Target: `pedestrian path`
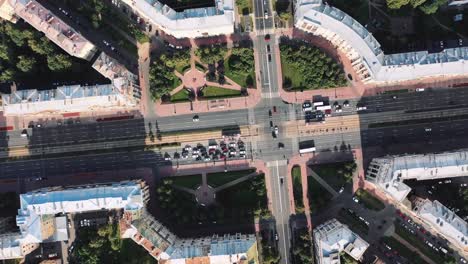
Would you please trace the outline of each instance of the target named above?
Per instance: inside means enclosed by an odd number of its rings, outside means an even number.
[[[333,198],[336,198],[338,195],[338,193],[327,183],[316,173],[313,170],[309,169],[308,169],[310,177],[311,176],[320,184],[329,192],[333,195]]]

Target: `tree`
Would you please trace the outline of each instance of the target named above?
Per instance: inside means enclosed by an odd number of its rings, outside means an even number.
[[[32,39],[28,40],[28,46],[35,52],[41,55],[46,55],[50,54],[54,51],[54,47],[50,41],[50,40],[44,36],[38,40],[36,39]]]
[[[72,66],[72,62],[69,56],[62,54],[51,54],[47,56],[47,58],[48,68],[52,71],[59,72],[67,70]]]
[[[31,39],[34,37],[34,33],[32,31],[28,30],[22,30],[16,27],[13,27],[11,23],[7,23],[5,26],[5,32],[10,38],[16,46],[20,47],[24,46],[26,40]]]
[[[0,59],[1,59],[8,62],[11,60],[11,49],[5,44],[0,44]]]
[[[18,56],[18,61],[16,65],[17,68],[21,71],[26,73],[32,71],[36,63],[36,61],[34,58],[21,55],[22,56]]]
[[[15,72],[11,69],[7,69],[3,71],[2,71],[0,75],[0,81],[2,82],[13,81],[14,75],[15,77]]]
[[[391,9],[400,9],[400,8],[409,4],[414,8],[418,8],[423,12],[428,15],[433,14],[442,6],[446,4],[449,0],[387,0],[387,6]]]

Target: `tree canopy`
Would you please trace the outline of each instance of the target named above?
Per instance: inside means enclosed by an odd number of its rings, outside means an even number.
[[[218,62],[224,59],[225,55],[226,55],[228,50],[226,46],[227,45],[215,45],[211,46],[206,46],[198,48],[195,52],[196,56],[198,56],[203,63],[208,64],[213,64]]]
[[[7,22],[2,22],[0,25],[0,37],[2,41],[0,43],[0,82],[16,81],[19,79],[26,79],[33,73],[38,76],[52,72],[62,72],[68,70],[72,67],[72,60],[71,56],[65,53],[48,39],[44,34],[33,29],[28,25],[21,22],[14,24]],[[47,67],[39,67],[39,65],[47,65]]]
[[[159,99],[165,95],[169,94],[174,88],[181,84],[181,80],[175,75],[174,71],[178,65],[186,63],[190,60],[190,54],[188,50],[182,50],[164,54],[156,58],[155,58],[150,68],[150,90],[153,100]]]
[[[156,261],[140,246],[128,239],[121,240],[120,235],[118,224],[109,224],[96,228],[92,227],[80,228],[75,241],[76,247],[71,253],[70,259],[70,263],[90,264],[111,263],[119,264],[120,263],[145,264],[156,263]]]
[[[433,14],[437,12],[438,8],[444,5],[449,1],[447,0],[387,0],[387,6],[391,9],[399,9],[405,6],[410,5],[414,8],[418,8],[423,12],[426,14]]]
[[[283,85],[285,89],[297,88],[299,87],[290,87],[295,84],[299,83],[301,89],[309,89],[330,88],[344,86],[346,85],[346,80],[343,72],[340,66],[329,56],[318,48],[303,43],[303,42],[292,40],[281,43],[280,47],[283,70],[285,67],[295,72],[297,79],[294,81],[290,80],[288,76],[284,76],[284,80]]]

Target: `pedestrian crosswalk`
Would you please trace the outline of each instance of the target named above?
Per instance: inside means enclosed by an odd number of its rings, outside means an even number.
[[[278,92],[262,92],[262,98],[278,98],[280,97]]]

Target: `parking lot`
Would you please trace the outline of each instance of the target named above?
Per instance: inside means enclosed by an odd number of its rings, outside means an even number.
[[[165,151],[163,155],[165,160],[184,164],[188,163],[205,162],[211,162],[232,160],[237,159],[244,159],[248,158],[248,144],[243,141],[239,138],[230,138],[218,142],[214,140],[202,143],[196,143],[188,144],[169,150]]]

